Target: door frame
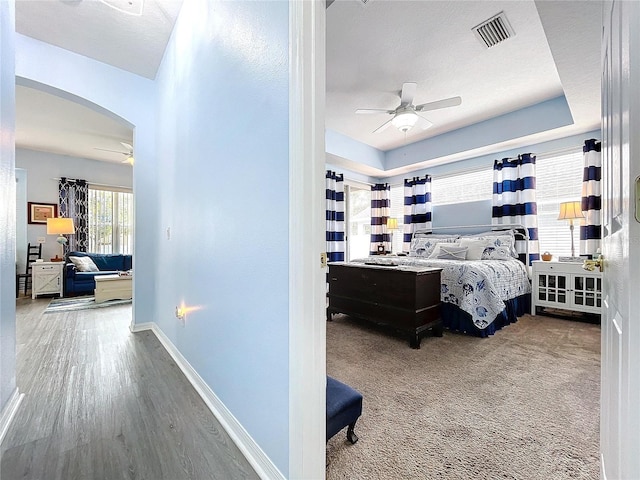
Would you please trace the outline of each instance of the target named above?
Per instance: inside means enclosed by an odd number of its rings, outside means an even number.
[[[289,91],[289,206],[289,465],[289,478],[325,479],[326,419],[326,322],[324,313],[326,288],[325,269],[321,264],[321,254],[327,250],[324,239],[325,221],[324,188],[325,178],[325,1],[296,0],[289,3],[290,86]]]

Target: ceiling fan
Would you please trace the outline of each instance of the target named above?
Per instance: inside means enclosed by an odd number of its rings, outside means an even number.
[[[460,105],[463,100],[458,96],[418,105],[413,105],[413,100],[416,92],[417,84],[413,82],[406,82],[403,85],[400,95],[400,105],[396,108],[391,110],[383,109],[360,109],[356,110],[356,114],[370,114],[385,113],[394,116],[372,132],[375,133],[385,130],[389,125],[393,125],[404,133],[408,132],[413,126],[417,124],[424,130],[434,125],[420,113]]]
[[[127,157],[120,163],[127,163],[133,165],[134,161],[133,152],[133,146],[129,144],[124,142],[119,142],[127,151],[125,152],[108,149],[99,148],[94,146],[94,149],[104,151],[121,154]]]

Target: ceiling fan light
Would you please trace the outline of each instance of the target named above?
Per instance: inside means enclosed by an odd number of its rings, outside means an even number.
[[[398,114],[392,119],[391,123],[402,132],[407,132],[416,124],[417,120],[417,115],[412,112],[403,112]]]

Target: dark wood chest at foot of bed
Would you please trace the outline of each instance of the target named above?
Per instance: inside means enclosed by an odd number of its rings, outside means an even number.
[[[331,314],[342,313],[392,327],[409,334],[409,343],[412,348],[420,348],[421,336],[430,329],[437,336],[442,336],[442,322],[440,316],[440,294],[441,288],[440,275],[441,269],[436,268],[389,267],[360,264],[333,263],[329,267],[329,285],[327,319],[331,321]]]

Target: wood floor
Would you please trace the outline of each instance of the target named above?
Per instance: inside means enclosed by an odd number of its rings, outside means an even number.
[[[252,479],[258,477],[156,338],[151,332],[130,333],[131,305],[122,305],[90,310],[42,314],[49,299],[20,298],[17,302],[17,385],[25,397],[1,447],[0,479],[5,480],[32,479],[49,480],[94,479],[98,480],[123,479],[173,480],[186,479]]]

